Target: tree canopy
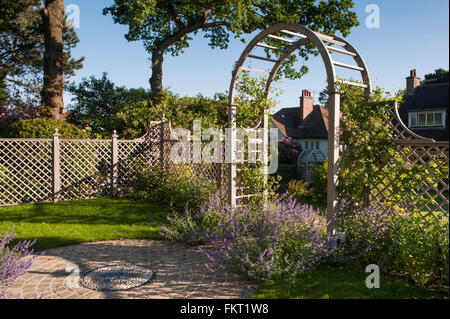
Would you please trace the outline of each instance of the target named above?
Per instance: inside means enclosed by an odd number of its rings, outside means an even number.
[[[69,111],[67,121],[84,128],[89,127],[93,136],[97,135],[109,138],[115,129],[121,138],[137,138],[143,135],[150,120],[159,121],[163,113],[171,122],[173,127],[180,127],[192,129],[193,120],[200,118],[206,127],[225,127],[227,123],[227,94],[216,93],[214,98],[205,97],[201,95],[194,97],[180,97],[166,90],[163,91],[163,103],[151,108],[152,91],[141,88],[136,89],[117,86],[109,79],[105,72],[101,78],[92,77],[83,79],[79,84],[72,84],[67,87],[67,91],[73,95],[72,102],[68,107]]]
[[[243,35],[282,22],[298,23],[306,26],[314,30],[330,34],[334,34],[338,31],[347,37],[351,28],[358,25],[356,13],[351,10],[354,4],[352,0],[304,0],[300,1],[280,0],[191,0],[187,1],[177,0],[173,1],[155,0],[115,0],[113,5],[104,9],[103,14],[111,14],[115,23],[128,25],[129,29],[125,37],[129,41],[142,41],[146,49],[152,56],[152,75],[150,82],[156,104],[161,101],[163,71],[162,67],[164,55],[168,53],[176,56],[184,52],[195,35],[202,31],[203,36],[209,40],[209,47],[214,48],[226,49],[230,40],[230,35],[242,39]],[[306,66],[296,71],[292,67],[299,57],[292,55],[284,64],[280,74],[284,74],[290,78],[300,78],[307,70]],[[306,59],[308,54],[316,53],[311,46],[306,46],[303,50],[299,50],[299,55]]]
[[[440,69],[436,69],[435,72],[431,73],[425,75],[425,81],[428,82],[438,83],[449,82],[449,70],[444,70],[446,69],[438,68]]]

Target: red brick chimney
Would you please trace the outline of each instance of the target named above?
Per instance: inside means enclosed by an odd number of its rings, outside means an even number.
[[[299,124],[302,125],[304,121],[313,110],[313,98],[311,94],[312,93],[307,90],[302,90],[302,95],[300,98],[300,119]]]
[[[414,69],[410,71],[410,76],[408,77],[406,77],[406,93],[407,95],[412,94],[414,93],[414,89],[418,86],[420,85],[420,80],[421,80],[416,74],[416,69]]]

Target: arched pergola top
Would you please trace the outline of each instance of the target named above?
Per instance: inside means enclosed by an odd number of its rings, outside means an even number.
[[[235,67],[232,77],[229,93],[229,106],[234,105],[236,87],[241,71],[261,73],[268,75],[266,86],[266,93],[268,94],[273,81],[280,68],[287,58],[297,50],[308,43],[312,43],[318,50],[324,64],[326,70],[327,78],[328,92],[336,92],[336,84],[338,80],[336,71],[336,67],[344,68],[356,71],[361,74],[361,83],[354,82],[342,81],[347,84],[365,88],[367,94],[371,89],[371,78],[366,64],[357,50],[347,41],[336,36],[331,36],[319,33],[312,30],[305,26],[291,23],[282,23],[270,27],[261,32],[251,40],[241,55]],[[255,69],[244,67],[245,61],[255,59],[274,63],[271,71]],[[282,52],[277,59],[270,59],[265,57],[252,54],[252,50],[259,47],[274,51]],[[352,57],[356,65],[352,65],[333,60],[331,56],[331,52]],[[287,48],[278,47],[264,43],[266,37],[280,41],[290,43]],[[288,38],[279,36],[280,33],[288,35]]]

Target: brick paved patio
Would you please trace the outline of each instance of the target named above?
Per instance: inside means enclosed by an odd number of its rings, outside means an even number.
[[[130,298],[249,298],[255,289],[252,283],[221,275],[209,274],[203,266],[206,260],[204,256],[197,248],[169,242],[148,240],[117,240],[82,244],[46,250],[46,254],[35,259],[28,273],[19,278],[11,290],[13,299],[18,297],[27,299],[38,297],[44,294],[44,299],[86,299],[109,298],[115,299]],[[95,268],[108,265],[115,265],[129,263],[147,267],[156,272],[156,279],[149,283],[131,290],[103,292],[90,290],[82,287],[73,287],[73,283],[77,281],[76,273],[72,274],[66,270],[76,265],[81,275]]]

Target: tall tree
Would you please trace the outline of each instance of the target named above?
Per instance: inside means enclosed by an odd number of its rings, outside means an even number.
[[[204,32],[204,37],[210,40],[209,45],[213,48],[227,49],[230,34],[242,39],[242,35],[272,25],[283,22],[299,23],[307,26],[316,31],[322,31],[329,34],[333,34],[338,30],[346,37],[352,27],[358,25],[356,14],[350,10],[354,5],[352,0],[300,0],[296,1],[286,0],[176,0],[172,1],[158,0],[115,0],[115,4],[104,9],[103,14],[111,14],[115,23],[128,25],[129,29],[125,37],[128,41],[142,40],[147,51],[151,54],[152,70],[152,75],[149,82],[154,96],[154,102],[158,104],[161,100],[164,54],[170,53],[174,56],[181,54],[189,45],[190,40],[200,31]],[[304,66],[300,71],[295,71],[292,67],[297,58],[294,54],[285,63],[282,70],[285,75],[291,78],[298,78],[308,71]],[[300,51],[299,55],[306,58],[310,53],[316,53],[313,48],[309,46]]]
[[[34,91],[37,96],[39,96],[43,87],[44,58],[45,44],[43,30],[43,8],[41,0],[0,0],[0,104],[14,104],[11,95],[26,88],[27,95]],[[76,46],[79,41],[74,29],[64,24],[63,33],[63,67],[65,80],[74,75],[74,71],[82,68],[83,57],[76,59],[72,57],[71,50]],[[46,112],[46,110],[41,108],[44,116],[51,116],[51,112]]]
[[[45,7],[42,12],[43,22],[43,30],[45,42],[44,67],[44,85],[41,93],[43,109],[47,109],[52,119],[64,119],[63,88],[64,81],[63,74],[64,57],[63,48],[63,34],[65,10],[63,4],[63,0],[45,0]]]

